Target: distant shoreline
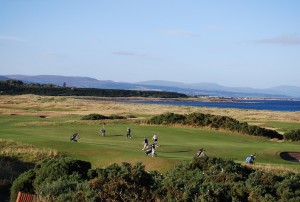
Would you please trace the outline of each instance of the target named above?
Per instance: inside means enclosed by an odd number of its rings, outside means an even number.
[[[282,99],[263,99],[249,98],[245,99],[241,98],[155,98],[133,97],[128,98],[120,97],[115,98],[91,97],[76,98],[78,99],[91,100],[98,101],[96,100],[103,101],[108,101],[128,103],[151,104],[171,105],[176,106],[190,106],[197,107],[220,108],[232,108],[246,110],[262,110],[292,112],[300,112],[300,100]]]

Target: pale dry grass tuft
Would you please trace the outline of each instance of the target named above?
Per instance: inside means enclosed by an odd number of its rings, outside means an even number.
[[[284,174],[291,172],[296,173],[300,173],[300,171],[297,169],[290,168],[278,165],[274,166],[276,165],[267,164],[269,165],[263,165],[253,164],[255,165],[243,164],[246,166],[256,170],[260,170],[273,173],[281,175]]]
[[[0,155],[3,156],[14,156],[18,157],[27,161],[36,161],[41,160],[46,157],[56,157],[60,155],[57,151],[53,149],[43,148],[38,148],[34,147],[31,145],[14,141],[10,140],[4,140],[0,139]]]

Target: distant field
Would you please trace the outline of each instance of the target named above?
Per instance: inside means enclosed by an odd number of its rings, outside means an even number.
[[[223,110],[192,107],[181,107],[152,106],[107,102],[93,102],[61,97],[23,96],[1,96],[0,105],[0,138],[28,143],[41,148],[51,148],[77,158],[91,162],[93,167],[103,167],[115,162],[143,162],[148,170],[157,170],[164,172],[171,168],[178,162],[182,160],[190,160],[200,147],[205,147],[207,155],[229,159],[242,163],[246,157],[252,153],[257,153],[256,164],[261,165],[286,169],[290,168],[300,171],[299,163],[285,161],[280,158],[280,152],[291,151],[300,151],[299,143],[278,142],[264,139],[208,129],[164,126],[154,126],[137,124],[134,119],[122,121],[105,121],[105,128],[107,132],[107,137],[101,137],[99,131],[103,125],[104,121],[80,121],[81,116],[91,113],[98,113],[107,115],[114,114],[130,114],[135,115],[141,120],[154,114],[160,114],[168,111],[178,113],[178,111],[185,113],[196,111],[204,113],[208,111],[220,113],[234,114],[235,118],[244,116],[244,120],[251,118],[253,124],[257,123],[275,128],[280,131],[285,131],[292,129],[300,128],[299,114],[284,112],[280,114],[267,112],[235,110],[223,109]],[[158,158],[147,157],[141,149],[143,138],[147,136],[150,141],[154,132],[158,132],[159,142],[162,146],[157,149]],[[75,132],[80,132],[80,138],[78,142],[70,142],[69,137]],[[125,139],[127,126],[132,129],[133,139]],[[40,118],[46,115],[47,118]]]

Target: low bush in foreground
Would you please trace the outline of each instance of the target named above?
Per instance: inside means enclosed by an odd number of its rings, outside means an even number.
[[[105,168],[90,169],[90,163],[69,158],[54,159],[46,160],[36,167],[17,178],[13,184],[11,201],[15,201],[15,194],[20,191],[34,192],[39,201],[262,201],[300,201],[300,174],[290,173],[279,175],[269,172],[254,170],[246,166],[218,158],[201,157],[203,158],[195,158],[190,161],[184,161],[177,165],[171,170],[164,175],[155,171],[151,172],[145,171],[145,167],[140,162],[133,165],[127,163],[117,164],[113,164]],[[45,174],[50,171],[49,175]]]
[[[9,196],[9,190],[14,180],[23,173],[33,168],[37,162],[47,157],[58,157],[60,154],[56,151],[52,149],[48,149],[44,148],[45,149],[36,148],[31,145],[17,142],[13,141],[8,141],[0,139],[0,197],[4,202]],[[30,191],[30,189],[24,188],[24,190]]]

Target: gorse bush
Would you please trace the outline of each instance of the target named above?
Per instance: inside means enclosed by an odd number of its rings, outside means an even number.
[[[81,120],[96,120],[111,119],[126,119],[126,117],[125,116],[115,115],[106,116],[104,115],[93,113],[94,114],[90,114],[82,117]]]
[[[224,116],[220,116],[208,114],[197,113],[193,113],[185,115],[170,113],[165,113],[151,118],[146,122],[149,124],[179,124],[200,127],[209,127],[217,129],[222,129],[229,130],[233,132],[236,132],[249,135],[266,137],[271,138],[283,139],[282,135],[275,131],[263,128],[256,126],[249,125],[245,122],[240,122],[230,117]]]
[[[140,163],[138,163],[133,166],[128,163],[122,163],[122,165],[113,164],[105,169],[95,169],[96,176],[89,182],[91,187],[97,194],[102,201],[154,201],[155,198],[159,198],[159,190],[161,190],[160,183],[162,179],[160,175],[156,172],[149,173],[145,171],[145,167]]]
[[[160,201],[186,201],[190,202],[195,201],[300,201],[300,174],[288,173],[280,176],[272,173],[253,169],[234,162],[230,160],[225,160],[218,158],[212,158],[207,157],[195,158],[191,161],[184,161],[175,166],[174,168],[163,175],[155,171],[151,172],[146,172],[143,164],[139,163],[132,165],[128,163],[117,164],[113,164],[105,168],[90,169],[89,163],[67,158],[62,158],[58,160],[48,160],[43,162],[38,166],[17,178],[13,184],[11,201],[15,201],[15,196],[18,191],[23,191],[35,194],[38,201],[147,201],[151,202]],[[40,172],[47,172],[46,167],[56,168],[56,171],[48,177]],[[39,180],[41,174],[44,181]]]
[[[61,158],[53,159],[50,158],[43,161],[34,168],[19,176],[14,182],[11,191],[11,201],[15,201],[18,192],[21,191],[32,193],[33,191],[39,197],[48,199],[45,201],[53,201],[49,199],[51,198],[63,194],[68,190],[76,190],[77,184],[87,179],[87,174],[89,169],[91,169],[91,164],[88,162],[73,159],[69,157],[65,157]]]
[[[25,172],[20,175],[13,183],[11,189],[10,201],[16,201],[17,197],[19,191],[32,194],[35,192],[33,185],[33,180],[35,179],[36,175],[36,174],[33,169],[30,170]]]
[[[97,120],[108,119],[110,118],[104,115],[98,114],[92,113],[94,114],[90,114],[82,117],[81,120]]]
[[[288,132],[287,131],[284,135],[284,138],[287,140],[296,141],[300,141],[300,129],[295,129],[297,130],[292,130]]]

